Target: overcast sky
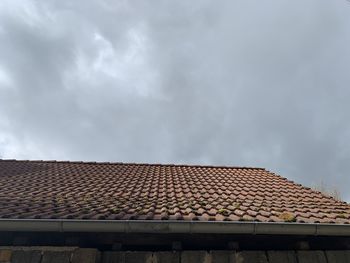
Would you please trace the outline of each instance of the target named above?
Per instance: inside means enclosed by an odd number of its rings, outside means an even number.
[[[78,160],[202,164],[264,167],[297,182],[310,186],[325,184],[330,188],[340,189],[343,199],[350,201],[350,4],[348,0],[302,0],[154,1],[105,1],[0,0],[0,158]]]

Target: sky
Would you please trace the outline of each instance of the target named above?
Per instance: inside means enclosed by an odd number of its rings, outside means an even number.
[[[324,186],[331,191],[338,189],[343,200],[350,201],[350,2],[346,0],[286,0],[168,1],[164,0],[140,1],[79,0],[73,1],[51,0],[0,0],[0,159],[41,159],[192,164],[262,167],[310,187]]]

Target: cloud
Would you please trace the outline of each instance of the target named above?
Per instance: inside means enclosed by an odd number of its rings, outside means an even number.
[[[219,4],[208,1],[181,2],[157,1],[134,3],[127,1],[76,1],[72,3],[61,1],[40,2],[29,1],[3,1],[0,6],[0,155],[5,158],[93,160],[103,160],[133,162],[200,163],[263,167],[310,186],[324,182],[331,187],[339,188],[345,199],[350,200],[347,192],[350,150],[349,95],[350,37],[350,4],[346,1],[309,0],[305,1],[224,1]]]

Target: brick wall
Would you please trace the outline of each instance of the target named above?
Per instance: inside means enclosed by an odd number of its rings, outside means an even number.
[[[324,251],[314,251],[310,250],[300,251],[242,251],[238,252],[232,251],[193,251],[171,252],[115,252],[109,251],[101,252],[95,249],[91,249],[72,247],[0,247],[0,263],[95,263],[116,263],[120,262],[127,263],[185,263],[191,262],[202,263],[226,263],[230,262],[235,263],[350,263],[350,250],[346,250],[332,251],[328,250]]]

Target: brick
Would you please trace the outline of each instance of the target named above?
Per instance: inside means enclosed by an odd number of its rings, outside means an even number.
[[[192,262],[201,263],[209,263],[211,258],[210,254],[205,251],[185,251],[181,253],[181,263],[194,263]]]
[[[40,263],[41,261],[41,251],[30,251],[17,250],[13,251],[12,256],[11,263]]]
[[[266,256],[265,251],[244,251],[236,253],[236,257],[235,258],[237,263],[269,263]]]
[[[125,263],[152,263],[152,253],[150,252],[126,252],[125,255]]]
[[[125,263],[125,252],[113,252],[107,251],[109,252],[103,252],[102,255],[102,263]]]
[[[157,253],[153,253],[153,262],[160,263],[179,263],[180,261],[180,253],[178,252],[155,252]]]
[[[338,251],[325,251],[328,262],[329,263],[339,263],[350,262],[350,250],[340,250]]]
[[[40,263],[70,263],[70,261],[72,253],[71,251],[44,251],[43,253],[42,262]]]
[[[267,253],[268,255],[269,263],[281,263],[279,262],[288,263],[297,263],[296,255],[294,251],[268,251]]]
[[[297,251],[297,255],[298,261],[300,263],[327,263],[326,256],[325,258],[325,253],[322,251]]]
[[[235,252],[233,251],[212,251],[210,252],[211,256],[211,262],[214,263],[231,263],[235,262]]]
[[[100,259],[100,252],[96,249],[91,249],[87,248],[85,249],[77,249],[73,254],[71,263],[98,263]]]
[[[0,250],[0,263],[5,263],[10,262],[12,254],[12,251],[10,250],[4,249],[6,250]]]

